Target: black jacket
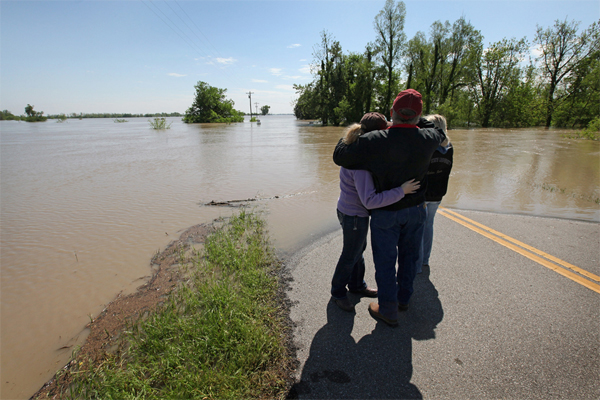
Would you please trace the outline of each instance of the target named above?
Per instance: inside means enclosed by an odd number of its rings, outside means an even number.
[[[359,137],[354,143],[347,145],[340,140],[334,151],[333,159],[336,164],[349,169],[365,169],[372,173],[377,193],[400,186],[408,180],[415,179],[422,183],[420,189],[415,193],[407,195],[398,202],[383,208],[387,210],[398,210],[414,206],[424,202],[426,189],[425,179],[431,157],[434,152],[446,137],[443,131],[436,129],[433,124],[421,118],[419,125],[423,128],[399,126],[387,129],[369,132]]]
[[[449,178],[453,163],[453,148],[451,145],[445,153],[436,150],[432,156],[427,174],[427,190],[425,195],[426,201],[441,201],[443,196],[446,194],[448,185]]]

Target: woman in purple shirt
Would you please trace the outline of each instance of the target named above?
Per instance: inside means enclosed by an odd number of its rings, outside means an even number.
[[[331,293],[332,299],[341,309],[351,312],[355,310],[354,306],[347,297],[347,291],[368,297],[377,297],[377,290],[368,287],[364,280],[365,266],[363,254],[366,247],[369,222],[369,209],[384,207],[400,200],[406,195],[414,192],[421,186],[414,179],[406,182],[399,187],[376,194],[374,183],[370,172],[363,170],[349,170],[342,167],[340,171],[340,187],[341,191],[337,206],[337,215],[343,230],[343,248],[333,276]],[[348,144],[354,142],[359,135],[377,129],[382,130],[389,126],[384,116],[379,113],[368,113],[363,116],[360,124],[354,124],[349,127],[343,140]]]

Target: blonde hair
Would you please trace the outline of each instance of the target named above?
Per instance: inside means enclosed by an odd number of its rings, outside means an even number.
[[[428,115],[424,118],[428,121],[432,122],[437,128],[442,129],[445,134],[447,134],[447,123],[445,117],[441,115],[437,114],[432,114],[434,115]]]
[[[361,124],[355,123],[351,125],[350,125],[347,130],[343,139],[343,143],[346,144],[350,144],[356,141],[357,138],[364,133],[364,131]]]
[[[441,115],[437,114],[432,114],[434,115],[428,115],[424,118],[428,121],[432,122],[435,126],[435,127],[440,129],[445,133],[447,138],[446,139],[442,144],[443,147],[447,146],[450,140],[450,139],[447,133],[447,123],[445,117]]]

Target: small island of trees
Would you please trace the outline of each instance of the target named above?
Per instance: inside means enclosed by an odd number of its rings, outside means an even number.
[[[27,104],[25,111],[26,115],[17,116],[13,115],[10,111],[4,110],[0,112],[0,120],[19,120],[29,122],[40,122],[45,121],[49,118],[47,116],[43,116],[44,112],[42,111],[39,112],[34,110],[34,106]]]
[[[225,94],[227,89],[222,89],[211,86],[205,82],[200,81],[195,85],[196,93],[196,97],[191,107],[187,110],[183,119],[184,123],[221,123],[244,122],[244,113],[233,108],[234,104],[233,100],[226,99]]]

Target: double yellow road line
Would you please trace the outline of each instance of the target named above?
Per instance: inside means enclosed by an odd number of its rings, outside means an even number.
[[[438,213],[480,234],[556,272],[600,294],[600,276],[596,275],[560,259],[503,234],[446,208],[440,206]]]

